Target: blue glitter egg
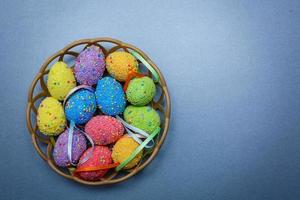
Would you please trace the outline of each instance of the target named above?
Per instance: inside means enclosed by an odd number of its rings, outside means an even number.
[[[113,78],[111,77],[106,77],[99,80],[97,86],[95,94],[96,94],[97,103],[99,108],[104,114],[112,116],[113,115],[117,115],[123,112],[125,108],[126,104],[126,101],[124,92],[121,84]]]
[[[65,110],[66,118],[70,121],[74,120],[73,121],[77,124],[83,124],[85,123],[92,118],[96,110],[96,100],[94,92],[91,91],[86,89],[81,89],[70,96],[65,105]]]

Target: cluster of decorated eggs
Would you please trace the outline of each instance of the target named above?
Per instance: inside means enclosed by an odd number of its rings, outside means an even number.
[[[153,99],[156,92],[156,88],[152,79],[147,76],[132,77],[129,75],[139,73],[139,66],[137,60],[132,54],[122,51],[113,52],[105,57],[101,49],[97,45],[93,45],[86,48],[80,53],[76,59],[74,69],[70,68],[66,63],[59,61],[52,66],[48,75],[47,85],[50,96],[45,98],[39,105],[37,117],[37,124],[40,132],[48,136],[52,136],[56,139],[53,151],[53,158],[57,166],[64,167],[69,167],[73,165],[82,170],[76,174],[82,179],[90,181],[95,181],[99,180],[108,172],[110,168],[104,166],[116,166],[126,160],[141,144],[128,134],[122,122],[124,120],[128,124],[150,134],[160,126],[160,118],[158,114],[149,104]],[[135,167],[141,160],[144,151],[141,151],[122,168],[129,169]],[[122,88],[126,80],[127,85],[126,91]],[[72,123],[76,125],[72,129],[67,126]],[[117,116],[123,118],[123,120],[118,120]],[[72,131],[72,137],[68,134]]]

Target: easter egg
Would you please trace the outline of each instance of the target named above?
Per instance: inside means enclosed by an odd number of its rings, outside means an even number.
[[[73,121],[77,124],[83,124],[85,123],[92,118],[96,110],[96,100],[95,96],[93,92],[87,89],[80,89],[71,95],[66,102],[65,107],[65,111],[66,117],[69,121]]]
[[[123,115],[126,122],[134,126],[143,130],[149,134],[150,134],[160,126],[160,117],[158,113],[151,107],[149,106],[144,106],[140,107],[129,105],[131,106],[126,107],[126,108]]]
[[[39,106],[37,113],[37,124],[40,131],[42,133],[49,136],[54,136],[60,134],[65,128],[66,121],[64,111],[62,106],[60,102],[54,98],[52,97],[46,97],[41,103]]]
[[[95,146],[93,150],[91,146],[90,148],[84,152],[79,161],[79,163],[77,167],[78,169],[88,167],[96,167],[101,166],[112,163],[111,152],[108,147],[102,146]],[[81,178],[85,180],[92,181],[96,181],[103,177],[108,171],[108,169],[101,169],[103,170],[91,171],[83,172],[79,172],[78,175]],[[87,161],[82,163],[81,162],[81,161],[87,159],[85,158],[89,157]]]
[[[126,81],[127,78],[130,72],[137,72],[138,70],[138,63],[136,59],[129,53],[120,51],[116,52],[114,52],[108,55],[106,59],[106,67],[110,75],[119,81]]]
[[[125,135],[120,139],[119,139],[113,147],[112,153],[112,157],[113,161],[117,163],[121,163],[127,159],[139,145],[135,140],[127,135]],[[122,169],[129,169],[137,165],[138,164],[142,157],[143,151],[141,151]]]
[[[67,64],[61,61],[59,61],[54,64],[51,68],[48,76],[47,85],[48,90],[52,97],[56,98],[58,100],[63,100],[68,93],[72,89],[76,86],[76,81],[73,72],[71,68],[68,68]]]
[[[68,157],[68,140],[69,130],[65,130],[62,134],[60,134],[55,144],[53,152],[53,156],[54,160],[57,165],[62,167],[66,167],[71,165],[70,161]],[[83,134],[78,131],[79,130],[74,129],[72,143],[72,163],[77,163],[80,157],[86,149],[86,140]]]
[[[88,47],[83,51],[82,51],[76,59],[75,64],[74,71],[77,82],[81,84],[89,85],[91,86],[97,83],[97,82],[102,76],[105,69],[105,58],[103,53],[101,49],[97,46],[91,45],[93,46]]]
[[[153,98],[156,92],[156,88],[154,83],[152,79],[146,76],[145,77],[139,78],[135,78],[130,81],[126,91],[127,100],[132,104],[138,106],[143,106],[149,103]]]
[[[96,92],[95,91],[98,106],[103,113],[107,115],[117,115],[123,112],[125,108],[126,104],[126,101],[124,92],[121,84],[111,77],[105,77],[100,80],[99,80],[97,85]]]
[[[124,132],[124,128],[121,122],[119,122],[116,118],[109,116],[101,115],[92,118],[85,126],[85,132],[91,137],[95,144],[100,145],[105,145],[113,143],[119,139],[120,138],[121,138]]]

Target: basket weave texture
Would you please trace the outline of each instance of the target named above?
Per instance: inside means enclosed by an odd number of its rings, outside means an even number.
[[[64,177],[86,185],[103,185],[121,182],[131,177],[136,174],[148,165],[152,161],[159,151],[160,148],[163,143],[168,132],[170,120],[170,98],[167,86],[164,77],[158,68],[146,54],[134,46],[115,39],[107,38],[96,38],[94,39],[86,39],[75,41],[53,55],[46,60],[35,77],[29,89],[27,106],[26,111],[26,115],[27,125],[32,141],[34,147],[43,160],[45,160],[55,172]],[[160,81],[156,83],[157,91],[161,91],[157,98],[151,102],[152,107],[160,113],[162,122],[160,134],[155,139],[155,146],[149,151],[145,153],[140,163],[132,169],[118,172],[112,170],[104,177],[100,181],[92,182],[86,181],[72,175],[74,168],[63,169],[55,165],[52,154],[54,138],[44,136],[44,135],[39,132],[36,121],[37,109],[41,100],[50,95],[47,88],[46,83],[47,78],[50,68],[54,62],[59,61],[69,62],[70,60],[74,60],[82,50],[91,45],[95,45],[100,47],[104,53],[105,57],[112,52],[122,50],[128,52],[132,50],[137,52],[153,67],[160,77]],[[146,72],[150,77],[152,76],[149,70]]]

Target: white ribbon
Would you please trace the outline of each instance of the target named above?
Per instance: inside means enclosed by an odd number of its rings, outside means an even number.
[[[68,158],[71,164],[71,165],[76,166],[76,164],[72,162],[72,149],[73,139],[73,135],[75,124],[73,120],[70,123],[70,128],[68,130],[68,137],[67,152]]]
[[[143,140],[141,139],[145,139],[149,137],[149,134],[142,130],[138,128],[133,126],[126,122],[120,117],[117,114],[116,118],[124,125],[125,129],[130,137],[131,137],[137,142],[140,144],[142,144]],[[152,148],[154,145],[154,141],[153,139],[144,147],[147,148]]]
[[[78,164],[73,163],[72,160],[72,152],[73,136],[74,128],[75,128],[83,134],[88,139],[92,146],[92,149],[86,157],[80,161],[80,164],[82,164],[86,162],[92,155],[93,154],[94,146],[95,146],[93,141],[91,137],[86,134],[88,133],[86,133],[77,127],[76,126],[73,120],[70,123],[70,127],[68,133],[68,139],[67,150],[68,158],[71,164],[71,165],[75,166]]]

